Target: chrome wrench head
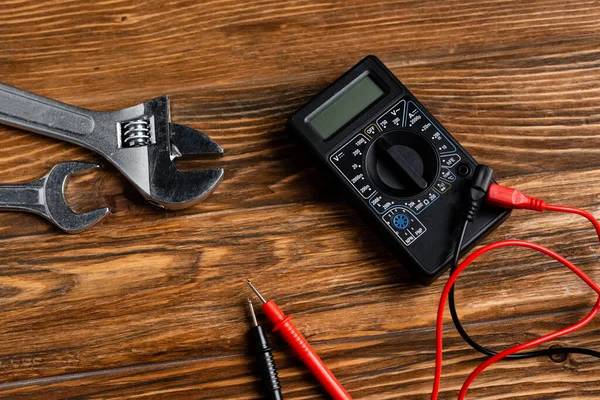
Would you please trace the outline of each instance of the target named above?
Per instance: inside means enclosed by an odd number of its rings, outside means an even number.
[[[110,211],[108,207],[98,209],[82,213],[75,213],[69,206],[66,201],[65,192],[68,177],[73,174],[100,167],[99,165],[92,163],[71,161],[73,162],[64,162],[54,166],[45,177],[45,184],[43,189],[44,201],[47,212],[44,216],[64,231],[70,233],[75,233],[80,232],[90,227],[98,222],[106,216]]]
[[[156,205],[171,209],[182,209],[193,205],[204,199],[214,191],[223,178],[223,169],[217,168],[186,172],[179,171],[173,161],[177,158],[215,158],[223,155],[223,149],[214,141],[200,132],[188,127],[170,122],[169,101],[167,95],[146,102],[142,105],[120,111],[128,117],[125,121],[119,121],[117,126],[119,130],[118,136],[118,162],[112,162],[140,191],[146,199]],[[139,114],[143,106],[143,115]]]
[[[0,209],[32,212],[45,218],[67,233],[77,233],[90,227],[106,216],[110,212],[107,207],[83,213],[75,213],[68,205],[65,198],[65,191],[67,180],[70,174],[100,167],[96,164],[85,162],[65,162],[56,165],[43,177],[35,181],[26,183],[0,185]]]
[[[207,197],[218,185],[223,177],[223,169],[217,168],[187,172],[179,171],[172,160],[179,157],[217,157],[223,155],[223,149],[214,141],[196,130],[170,122],[169,97],[163,96],[126,109],[110,112],[101,112],[75,107],[0,83],[0,122],[76,144],[94,151],[103,156],[128,178],[146,199],[156,205],[171,209],[179,209],[191,206]]]

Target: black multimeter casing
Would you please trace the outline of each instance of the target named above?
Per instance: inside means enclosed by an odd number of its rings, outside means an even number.
[[[345,190],[346,197],[391,251],[422,285],[432,284],[450,265],[460,224],[464,221],[465,190],[477,163],[468,153],[427,110],[403,84],[375,56],[367,56],[292,116],[289,121],[289,128],[321,162],[321,166],[330,171]],[[395,192],[378,179],[378,167],[373,167],[374,144],[380,137],[393,135],[402,141],[402,135],[411,136],[431,156],[422,162],[429,169],[427,187],[405,197],[401,190]],[[352,85],[366,75],[382,90],[381,95],[326,139],[310,124],[314,115],[351,90]],[[509,210],[483,205],[476,218],[468,227],[461,252],[467,251],[504,221],[510,214]]]

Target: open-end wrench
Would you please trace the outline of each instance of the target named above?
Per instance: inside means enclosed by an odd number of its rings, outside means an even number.
[[[0,84],[0,122],[79,145],[98,153],[108,160],[129,179],[147,200],[157,205],[171,209],[179,209],[191,206],[205,198],[218,186],[223,176],[223,170],[219,168],[185,172],[178,171],[173,161],[177,157],[194,156],[198,157],[221,156],[224,151],[217,143],[196,130],[170,122],[169,100],[166,95],[129,108],[112,112],[99,112],[76,107],[36,95],[4,84]]]
[[[45,218],[66,232],[71,233],[76,233],[86,229],[99,221],[110,211],[107,207],[79,214],[73,212],[66,202],[64,193],[67,179],[70,174],[93,168],[98,168],[98,164],[71,161],[58,164],[53,167],[47,175],[35,181],[21,184],[6,184],[0,185],[0,211],[6,210],[23,211],[34,213]]]

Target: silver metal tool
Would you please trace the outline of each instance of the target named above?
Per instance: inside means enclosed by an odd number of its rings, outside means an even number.
[[[73,212],[67,204],[64,193],[67,179],[70,174],[93,168],[99,168],[97,164],[73,161],[61,163],[54,166],[47,175],[35,181],[21,184],[8,184],[0,185],[0,211],[6,210],[23,211],[34,213],[45,218],[66,232],[71,233],[76,233],[86,229],[98,222],[110,211],[107,207],[79,214]]]
[[[182,209],[193,205],[210,195],[222,180],[223,170],[219,168],[185,172],[178,171],[173,161],[176,157],[213,157],[223,155],[223,150],[217,143],[196,130],[170,122],[169,100],[166,95],[126,109],[112,112],[99,112],[76,107],[30,93],[0,83],[0,122],[82,146],[98,153],[108,160],[129,179],[148,201],[156,205],[171,209]]]

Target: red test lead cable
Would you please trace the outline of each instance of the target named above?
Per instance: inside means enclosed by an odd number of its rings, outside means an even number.
[[[284,339],[309,369],[334,400],[352,400],[351,396],[324,363],[300,332],[291,321],[291,316],[286,316],[273,300],[266,300],[247,278],[247,283],[263,303],[262,310],[274,326],[273,331],[278,331]]]
[[[575,331],[587,325],[600,311],[600,286],[593,281],[583,272],[568,260],[551,250],[539,245],[530,242],[519,240],[505,240],[487,245],[476,251],[466,258],[451,275],[443,291],[439,304],[436,328],[436,366],[434,384],[431,400],[437,400],[440,386],[442,367],[442,342],[443,320],[445,303],[451,288],[462,271],[481,255],[498,248],[505,247],[524,247],[536,250],[553,258],[567,267],[572,271],[597,293],[598,298],[592,310],[582,319],[573,325],[510,348],[499,353],[489,358],[473,371],[461,388],[459,395],[459,400],[465,399],[468,388],[478,375],[491,365],[507,356],[547,342]],[[575,208],[547,204],[542,200],[527,196],[517,190],[492,183],[487,192],[487,202],[500,207],[518,209],[527,209],[537,211],[552,211],[576,214],[584,217],[592,223],[600,240],[600,222],[589,212]]]

